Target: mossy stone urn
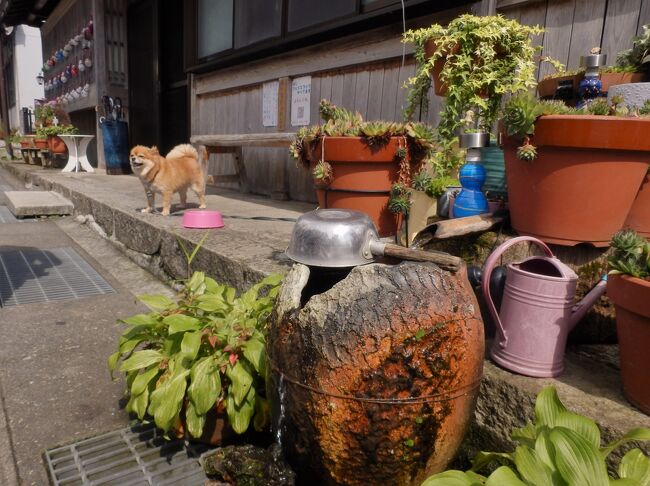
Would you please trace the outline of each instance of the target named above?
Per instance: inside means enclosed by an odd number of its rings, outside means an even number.
[[[267,382],[274,406],[275,421],[287,459],[298,475],[298,484],[341,485],[419,485],[430,474],[444,470],[456,454],[472,416],[482,373],[484,350],[483,325],[476,299],[467,279],[465,266],[455,273],[447,272],[430,263],[402,263],[398,265],[373,264],[358,266],[335,277],[332,270],[295,264],[285,278],[270,320],[267,344],[270,378]]]

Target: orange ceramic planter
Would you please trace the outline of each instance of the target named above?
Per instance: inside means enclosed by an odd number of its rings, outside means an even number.
[[[66,151],[66,146],[64,142],[60,137],[56,136],[48,136],[48,145],[49,149],[52,153],[59,154],[64,154]]]
[[[607,285],[607,296],[615,303],[617,330],[619,345],[621,376],[624,393],[630,402],[647,414],[650,414],[650,355],[648,351],[650,347],[650,281],[623,275],[614,275],[609,277]]]
[[[362,137],[326,137],[315,147],[312,157],[314,162],[322,158],[333,167],[333,182],[326,188],[317,188],[316,192],[320,208],[350,209],[365,212],[373,221],[381,237],[395,235],[397,228],[397,216],[388,210],[391,186],[398,181],[399,163],[396,154],[399,147],[405,147],[405,140],[401,137],[392,137],[388,143],[380,148],[372,150]]]
[[[537,122],[533,142],[538,148],[538,158],[530,163],[516,158],[516,148],[521,142],[506,138],[504,146],[511,224],[519,234],[534,236],[548,243],[571,246],[586,242],[597,247],[607,247],[614,233],[623,227],[647,170],[650,159],[650,120],[645,119],[599,116],[554,115],[541,117]]]
[[[42,150],[46,150],[48,147],[48,143],[47,139],[35,139],[34,142],[35,147],[38,149]]]
[[[632,207],[628,215],[624,227],[632,229],[646,238],[650,238],[650,174],[648,174],[645,179],[635,199]]]
[[[553,98],[560,82],[571,80],[574,94],[577,95],[579,84],[584,77],[584,73],[574,75],[562,76],[544,79],[537,84],[537,92],[541,98]],[[600,77],[602,85],[601,91],[606,93],[612,85],[642,82],[645,78],[645,74],[641,73],[601,73]]]

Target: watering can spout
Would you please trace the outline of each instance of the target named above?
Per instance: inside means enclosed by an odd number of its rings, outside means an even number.
[[[582,300],[572,307],[569,323],[571,329],[584,317],[589,310],[606,291],[607,275],[603,275],[599,281]]]

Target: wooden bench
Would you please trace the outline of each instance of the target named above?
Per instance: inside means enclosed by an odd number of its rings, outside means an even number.
[[[238,182],[241,193],[249,190],[245,166],[242,159],[242,152],[244,147],[259,147],[288,148],[295,137],[295,133],[283,132],[269,133],[234,134],[224,135],[193,135],[190,139],[191,143],[198,146],[204,146],[209,154],[233,154],[235,164],[235,173],[222,175],[208,175],[208,182],[213,184]],[[279,199],[286,199],[286,192],[282,194],[271,194]]]

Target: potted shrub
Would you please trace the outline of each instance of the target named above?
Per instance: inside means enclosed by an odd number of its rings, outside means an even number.
[[[617,475],[611,478],[605,461],[611,453],[619,447],[630,442],[650,440],[650,428],[634,428],[618,439],[602,447],[600,428],[593,420],[568,410],[560,400],[554,387],[546,387],[538,394],[535,406],[535,423],[530,423],[525,427],[513,430],[510,437],[518,444],[514,452],[479,452],[473,460],[473,468],[469,471],[449,470],[430,477],[423,482],[421,486],[521,486],[562,485],[607,486],[617,484],[629,486],[645,486],[650,480],[650,459],[638,448],[628,449],[619,463]],[[486,469],[491,471],[488,477],[477,473]],[[501,466],[495,468],[494,463]]]
[[[314,178],[319,205],[323,208],[343,208],[363,211],[371,217],[381,236],[395,235],[399,214],[407,214],[410,206],[408,191],[412,177],[432,153],[434,146],[434,131],[426,125],[417,123],[398,124],[393,122],[373,121],[363,121],[361,115],[336,106],[323,99],[320,104],[320,112],[325,124],[301,128],[289,150],[303,167],[311,169]]]
[[[610,107],[604,99],[593,101],[583,110],[572,109],[558,101],[537,101],[530,95],[522,95],[511,98],[506,105],[503,121],[504,129],[502,140],[506,169],[511,226],[520,234],[534,236],[546,242],[569,246],[581,243],[588,243],[600,247],[608,246],[610,239],[623,225],[647,171],[650,148],[650,117],[622,116],[626,112],[618,109],[619,99]]]
[[[45,136],[47,140],[47,147],[52,154],[64,154],[67,150],[65,143],[58,135],[70,135],[78,133],[78,129],[71,125],[50,125],[37,130],[37,134],[41,134]]]
[[[433,78],[437,94],[445,94],[445,103],[437,129],[442,150],[438,156],[448,175],[463,162],[463,157],[452,155],[457,148],[457,131],[462,127],[467,111],[477,111],[476,130],[489,132],[499,115],[503,95],[527,91],[536,85],[535,72],[537,65],[535,54],[539,48],[533,46],[531,36],[543,32],[542,28],[527,26],[501,16],[485,16],[461,15],[446,26],[435,24],[426,28],[406,31],[402,41],[413,43],[416,66],[416,75],[408,80],[409,92],[405,118],[410,119],[418,108],[426,110],[427,94]]]
[[[125,373],[129,400],[126,408],[141,420],[151,415],[157,426],[167,432],[173,430],[176,434],[220,443],[225,420],[234,433],[243,434],[251,423],[258,431],[268,424],[269,410],[265,396],[266,356],[265,352],[266,320],[271,311],[281,277],[277,275],[266,278],[237,298],[235,289],[220,284],[196,271],[188,281],[176,302],[160,295],[143,295],[138,298],[150,308],[151,312],[130,317],[121,321],[129,326],[119,340],[118,349],[107,361],[112,374],[120,361],[119,370]],[[212,423],[217,429],[207,431],[205,423]]]
[[[650,245],[647,240],[629,229],[618,233],[613,237],[611,245],[613,252],[609,259],[610,272],[607,284],[607,296],[614,303],[616,312],[616,323],[619,346],[621,375],[624,393],[629,400],[646,414],[650,414],[650,356],[648,352],[650,348]]]

